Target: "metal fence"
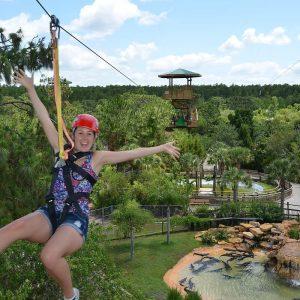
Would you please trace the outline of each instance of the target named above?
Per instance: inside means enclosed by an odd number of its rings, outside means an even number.
[[[135,236],[144,236],[158,234],[163,234],[167,232],[167,227],[171,217],[175,215],[182,215],[185,211],[183,206],[177,205],[140,205],[140,208],[144,209],[152,213],[155,219],[155,222],[150,224],[146,224],[142,231]],[[110,239],[118,239],[123,237],[122,235],[112,223],[112,214],[120,205],[112,205],[107,207],[103,207],[98,209],[91,210],[90,220],[99,224],[103,226],[104,233],[110,237]],[[183,231],[188,229],[183,226],[172,226],[171,232],[178,232]],[[168,208],[169,210],[169,218],[168,216]]]

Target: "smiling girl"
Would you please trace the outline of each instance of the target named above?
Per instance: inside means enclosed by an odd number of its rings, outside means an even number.
[[[87,236],[89,221],[89,195],[102,167],[107,164],[115,164],[162,152],[168,153],[175,159],[179,157],[179,149],[175,147],[173,142],[160,145],[155,147],[139,148],[128,151],[91,151],[99,133],[99,124],[96,118],[87,114],[79,114],[72,123],[72,136],[75,144],[69,159],[65,163],[57,159],[54,171],[55,175],[52,180],[50,191],[46,197],[47,201],[46,205],[31,213],[16,220],[0,229],[0,253],[17,240],[26,240],[32,242],[45,244],[40,254],[40,258],[50,276],[55,279],[62,290],[65,299],[79,299],[79,290],[73,287],[70,269],[65,257],[71,255],[82,247]],[[57,130],[50,118],[48,112],[36,93],[33,82],[33,77],[26,76],[24,72],[21,70],[15,73],[14,80],[25,87],[28,93],[36,114],[42,126],[48,140],[55,154],[59,151]]]

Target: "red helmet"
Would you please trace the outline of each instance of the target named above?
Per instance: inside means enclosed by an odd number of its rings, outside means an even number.
[[[75,119],[72,124],[72,128],[73,132],[77,127],[86,127],[97,133],[99,132],[99,123],[97,119],[93,116],[89,114],[79,114]]]

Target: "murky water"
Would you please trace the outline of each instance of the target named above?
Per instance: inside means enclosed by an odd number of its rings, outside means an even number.
[[[300,299],[300,286],[290,286],[285,282],[279,279],[273,274],[265,269],[264,264],[265,258],[259,257],[252,259],[245,259],[241,261],[231,261],[226,268],[224,264],[217,261],[197,262],[189,266],[181,271],[180,277],[185,285],[199,292],[205,299],[216,300],[287,300]],[[220,257],[224,261],[226,257]]]

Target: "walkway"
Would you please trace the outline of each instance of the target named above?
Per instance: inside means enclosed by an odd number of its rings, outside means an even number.
[[[298,205],[300,205],[300,184],[292,183],[292,186],[293,190],[292,194],[288,199],[287,197],[287,201],[291,204]]]

